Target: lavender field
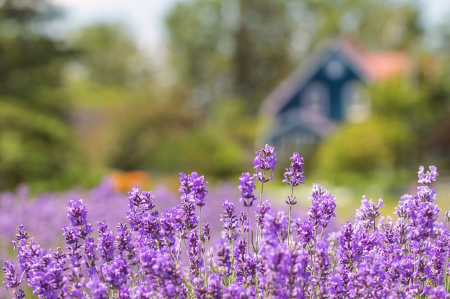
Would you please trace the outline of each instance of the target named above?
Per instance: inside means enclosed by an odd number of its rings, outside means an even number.
[[[1,194],[2,259],[12,259],[4,262],[4,283],[7,289],[3,297],[23,298],[31,294],[43,298],[448,298],[450,234],[446,226],[437,221],[440,210],[436,203],[437,195],[433,185],[439,175],[436,167],[419,167],[417,194],[402,196],[395,210],[396,219],[380,217],[383,201],[376,203],[363,196],[354,222],[348,222],[335,229],[335,197],[319,184],[314,184],[309,197],[312,202],[306,214],[299,216],[294,188],[304,183],[303,159],[295,152],[282,180],[293,190],[283,205],[265,197],[264,189],[269,188],[277,161],[274,148],[267,146],[258,151],[254,162],[254,174],[242,173],[238,186],[224,185],[209,189],[204,177],[194,172],[180,175],[180,195],[160,186],[150,193],[136,188],[126,195],[112,191],[111,182],[105,181],[93,190],[39,195],[30,199],[26,186],[21,186],[13,193]],[[450,212],[445,214],[445,221],[450,222]],[[14,249],[8,244],[14,238]]]

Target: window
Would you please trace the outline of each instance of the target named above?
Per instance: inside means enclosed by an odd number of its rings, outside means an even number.
[[[363,87],[359,82],[355,81],[352,81],[345,83],[342,89],[342,100],[345,119],[355,123],[359,123],[365,120],[369,116],[371,109],[371,104],[370,99],[367,93]]]
[[[335,59],[329,61],[326,66],[325,68],[325,72],[328,77],[333,80],[337,80],[342,78],[344,76],[345,72],[345,66],[339,60]]]
[[[330,100],[329,91],[326,85],[320,82],[314,82],[306,87],[302,94],[301,101],[301,107],[311,110],[312,112],[319,113],[325,115],[329,115],[330,105]]]

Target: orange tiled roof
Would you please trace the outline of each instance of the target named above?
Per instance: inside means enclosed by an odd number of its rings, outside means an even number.
[[[342,42],[342,47],[349,57],[351,59],[367,74],[369,78],[375,81],[382,81],[401,74],[406,74],[412,70],[412,62],[409,56],[405,53],[397,51],[385,52],[371,52],[364,49],[351,40],[345,38],[341,40]]]
[[[113,172],[110,176],[112,180],[114,190],[117,191],[127,192],[129,191],[137,186],[144,187],[148,185],[150,181],[150,176],[146,173],[142,171],[129,171],[127,172]]]

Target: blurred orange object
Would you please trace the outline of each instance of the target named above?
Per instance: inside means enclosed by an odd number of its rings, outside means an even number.
[[[127,192],[136,187],[137,186],[144,188],[148,186],[150,182],[150,176],[148,173],[141,171],[129,171],[127,172],[113,172],[110,176],[112,180],[114,190],[117,191]]]

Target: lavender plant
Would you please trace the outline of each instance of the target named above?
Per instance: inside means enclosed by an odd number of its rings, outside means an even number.
[[[88,221],[89,210],[86,201],[71,199],[67,210],[67,223],[62,230],[66,249],[47,250],[38,245],[23,226],[18,226],[14,246],[18,262],[6,261],[3,268],[5,289],[12,290],[13,298],[24,298],[26,290],[41,298],[311,298],[449,298],[449,270],[450,232],[437,221],[439,210],[436,204],[436,191],[433,185],[438,175],[436,167],[430,166],[428,173],[421,166],[418,173],[420,185],[415,195],[404,195],[396,208],[397,219],[380,217],[381,200],[378,205],[364,197],[355,222],[346,222],[338,232],[326,234],[325,229],[335,216],[335,198],[320,185],[314,184],[310,195],[311,205],[304,220],[291,217],[291,210],[296,201],[292,191],[288,197],[289,213],[272,211],[269,201],[261,199],[251,218],[250,208],[255,200],[255,179],[265,184],[274,177],[266,178],[266,171],[273,170],[276,162],[274,148],[267,146],[257,153],[254,177],[245,172],[239,180],[241,214],[230,199],[223,199],[221,216],[222,233],[215,246],[210,247],[211,227],[200,217],[201,209],[214,204],[207,201],[206,180],[194,172],[189,175],[180,174],[180,201],[174,208],[160,210],[156,208],[158,199],[153,193],[134,188],[128,195],[128,210],[123,213],[126,223],[119,223],[114,233],[104,220],[94,225]],[[292,188],[304,182],[303,159],[295,152],[285,176],[285,182]],[[248,235],[252,228],[252,218],[256,227],[256,235]]]

